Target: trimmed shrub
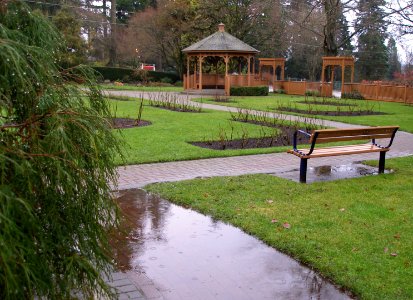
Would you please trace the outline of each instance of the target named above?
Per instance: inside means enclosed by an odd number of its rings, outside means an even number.
[[[359,91],[355,90],[354,91],[347,93],[342,93],[341,98],[344,99],[352,99],[361,100],[365,100],[365,99]]]
[[[160,72],[156,71],[149,71],[148,73],[150,82],[151,81],[160,82],[165,78],[169,78],[171,82],[169,83],[174,83],[179,80],[180,80],[180,78],[177,74],[173,73]]]
[[[283,89],[277,89],[273,91],[275,92],[273,93],[278,94],[285,94],[285,90]]]
[[[122,68],[108,67],[93,67],[93,69],[100,73],[104,80],[118,81],[122,80],[125,76],[129,76],[129,77],[133,76],[133,69]]]
[[[267,96],[269,92],[269,90],[267,86],[258,86],[248,87],[232,86],[230,90],[230,95],[235,96]]]
[[[305,95],[308,96],[320,97],[321,95],[320,91],[316,90],[306,90]]]
[[[162,79],[161,77],[161,82],[164,83],[172,84],[173,82],[171,78],[167,77],[163,77]]]
[[[141,78],[141,74],[134,69],[127,68],[105,67],[93,67],[93,69],[100,73],[104,80],[109,80],[113,81],[117,80],[121,80],[125,78],[132,78],[137,81],[146,81],[146,78]],[[154,71],[147,71],[147,80],[155,82],[161,82],[162,80],[166,80],[171,81],[168,83],[174,83],[180,80],[180,78],[177,74]]]

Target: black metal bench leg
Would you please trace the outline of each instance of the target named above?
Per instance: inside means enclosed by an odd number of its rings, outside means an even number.
[[[309,160],[305,158],[301,158],[300,165],[300,183],[306,183],[307,166],[307,160]]]
[[[380,153],[379,166],[379,171],[378,169],[379,174],[380,174],[384,173],[385,167],[385,159],[386,153],[385,151],[381,151]]]

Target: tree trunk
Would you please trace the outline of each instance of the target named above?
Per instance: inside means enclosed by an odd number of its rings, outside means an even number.
[[[116,42],[116,34],[117,30],[116,25],[116,0],[111,0],[110,21],[111,19],[111,37],[109,47],[109,59],[108,66],[115,66],[116,64],[117,59]]]
[[[324,7],[326,18],[326,24],[324,27],[324,37],[323,48],[325,56],[338,56],[338,49],[336,40],[337,30],[337,21],[339,16],[340,8],[341,3],[340,0],[324,0]]]
[[[103,0],[102,3],[103,14],[104,18],[104,22],[106,22],[107,18],[107,1],[105,0]],[[104,38],[107,38],[108,32],[107,24],[105,24],[107,23],[103,24],[103,32]]]

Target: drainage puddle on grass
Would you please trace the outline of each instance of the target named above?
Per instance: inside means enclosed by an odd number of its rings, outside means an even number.
[[[350,163],[352,164],[347,164],[332,166],[329,165],[313,167],[308,167],[307,174],[307,183],[319,181],[330,181],[349,178],[355,178],[370,175],[378,175],[378,168],[361,164],[362,163]],[[284,172],[281,172],[270,174],[275,176],[299,182],[299,169],[296,169]],[[393,170],[385,170],[385,174],[391,173]]]
[[[117,201],[129,220],[129,225],[124,236],[120,236],[118,241],[114,242],[117,266],[123,271],[133,271],[137,273],[144,273],[151,279],[166,299],[348,299],[348,296],[307,268],[302,266],[291,258],[266,245],[236,228],[217,221],[193,211],[177,206],[141,190],[119,191]]]

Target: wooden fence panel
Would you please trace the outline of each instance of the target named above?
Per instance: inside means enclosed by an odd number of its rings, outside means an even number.
[[[344,85],[343,89],[345,93],[349,93],[357,91],[367,100],[375,100],[391,102],[396,102],[409,104],[413,104],[413,88],[405,86],[355,83],[348,83]],[[305,95],[307,90],[319,91],[322,96],[331,97],[332,95],[332,84],[330,83],[311,82],[303,81],[275,81],[273,88],[274,90],[283,89],[286,94],[295,95]],[[202,74],[203,87],[214,87],[217,85],[223,87],[226,85],[228,92],[231,86],[248,86],[248,75],[228,75],[225,79],[225,75],[206,74]],[[184,85],[185,89],[197,89],[198,87],[199,76],[192,74],[188,77],[184,74]],[[251,86],[262,86],[269,85],[269,82],[250,74],[249,82]]]
[[[405,103],[408,104],[413,104],[413,88],[411,87],[405,87]]]
[[[370,100],[374,100],[390,102],[395,102],[402,103],[413,104],[413,88],[405,86],[388,85],[372,84],[352,83],[354,84],[344,84],[344,92],[348,93],[358,91],[365,99]]]
[[[295,95],[305,95],[306,89],[306,82],[304,81],[286,81],[285,84],[285,88],[286,94]]]

